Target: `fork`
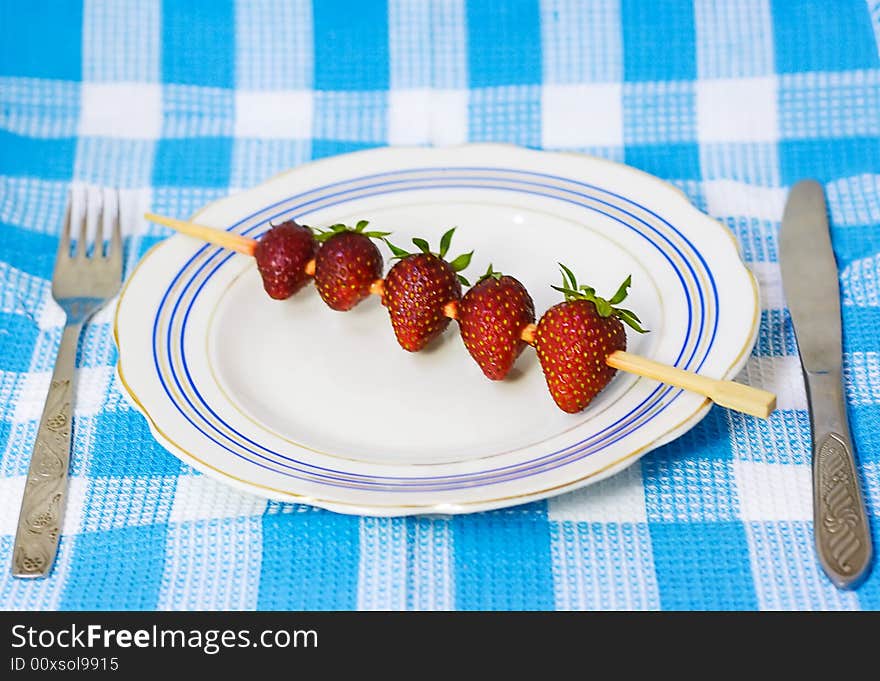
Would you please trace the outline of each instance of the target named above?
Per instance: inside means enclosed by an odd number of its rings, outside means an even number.
[[[103,240],[106,202],[103,196],[98,204],[86,194],[85,206],[81,212],[75,250],[71,255],[72,205],[74,196],[69,195],[52,281],[52,296],[65,313],[66,319],[50,385],[36,437],[23,497],[13,552],[12,574],[16,577],[29,578],[46,577],[51,570],[57,552],[67,493],[74,397],[74,373],[77,344],[83,326],[91,316],[116,294],[121,284],[122,258],[119,193],[115,190],[115,206],[110,220],[111,235],[107,252],[103,253]],[[96,211],[97,226],[96,240],[91,255],[87,246],[87,218]]]

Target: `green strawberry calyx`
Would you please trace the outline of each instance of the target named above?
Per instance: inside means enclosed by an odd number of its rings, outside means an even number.
[[[433,255],[445,261],[450,247],[452,238],[456,228],[453,227],[441,236],[439,251],[435,252],[431,251],[429,243],[424,239],[416,237],[411,240],[421,253]],[[448,262],[451,269],[455,272],[459,282],[466,286],[470,286],[468,281],[460,272],[467,268],[470,264],[474,251],[460,255]],[[394,255],[392,259],[403,259],[414,254],[391,243],[388,239],[383,237],[384,241]]]
[[[648,330],[641,328],[641,322],[635,313],[627,309],[615,307],[627,297],[629,288],[631,284],[631,275],[626,278],[612,297],[608,299],[597,296],[594,288],[589,286],[579,286],[575,276],[571,270],[563,264],[559,263],[562,273],[562,286],[552,286],[553,289],[564,293],[566,301],[579,300],[587,300],[594,304],[599,315],[604,318],[613,317],[619,319],[639,333],[646,333]]]
[[[495,271],[492,264],[490,263],[486,273],[481,276],[477,281],[477,284],[487,279],[491,278],[497,281],[501,279],[505,275],[499,271]]]
[[[369,223],[367,220],[360,220],[353,228],[341,223],[335,224],[325,229],[313,228],[314,236],[315,240],[322,243],[339,233],[350,232],[361,234],[369,238],[384,239],[391,234],[391,232],[371,231],[364,231]]]

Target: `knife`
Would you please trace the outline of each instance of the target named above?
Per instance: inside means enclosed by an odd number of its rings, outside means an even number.
[[[785,206],[779,241],[779,257],[784,290],[793,323],[806,385],[813,439],[813,509],[815,545],[823,570],[838,588],[854,588],[867,575],[872,555],[872,544],[849,431],[842,379],[842,341],[838,270],[832,248],[825,199],[821,183],[805,179],[792,186]]]

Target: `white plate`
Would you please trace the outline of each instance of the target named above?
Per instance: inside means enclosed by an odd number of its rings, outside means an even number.
[[[178,235],[153,248],[133,273],[119,301],[116,323],[120,378],[161,444],[188,464],[248,491],[278,499],[304,502],[347,513],[398,515],[425,512],[462,513],[506,506],[557,494],[605,478],[696,425],[710,407],[702,397],[620,373],[583,413],[571,416],[556,409],[533,351],[526,349],[511,380],[487,381],[464,349],[454,322],[441,341],[421,353],[406,353],[396,343],[385,311],[374,297],[347,314],[330,311],[311,287],[282,303],[265,296],[252,259]],[[629,350],[713,377],[730,378],[741,368],[755,340],[759,310],[756,286],[728,229],[696,210],[676,188],[630,167],[586,156],[540,152],[499,145],[476,145],[444,149],[387,148],[331,158],[299,167],[247,192],[208,205],[193,220],[257,237],[273,222],[292,217],[312,227],[368,219],[375,228],[393,230],[398,244],[420,234],[435,244],[444,230],[457,225],[452,254],[475,249],[470,275],[484,271],[489,262],[520,279],[532,294],[539,314],[562,298],[549,287],[559,281],[559,260],[607,295],[630,273],[634,282],[626,305],[638,313],[650,334],[629,334]]]

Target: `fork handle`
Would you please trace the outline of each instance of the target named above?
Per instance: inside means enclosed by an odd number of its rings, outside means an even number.
[[[67,324],[64,328],[47,398],[45,403],[32,454],[22,502],[13,552],[12,574],[16,577],[31,578],[46,577],[51,570],[57,551],[67,495],[73,409],[75,354],[82,324]]]

